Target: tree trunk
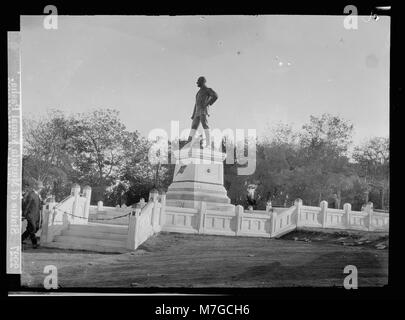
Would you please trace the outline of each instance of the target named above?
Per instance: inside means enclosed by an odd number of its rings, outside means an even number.
[[[341,190],[338,190],[337,195],[337,209],[340,209],[341,199]]]
[[[159,189],[159,177],[160,161],[156,167],[155,178],[155,188],[158,189]]]
[[[385,193],[384,195],[385,191],[385,189],[386,188],[382,187],[381,192],[381,209],[384,209],[384,199]]]

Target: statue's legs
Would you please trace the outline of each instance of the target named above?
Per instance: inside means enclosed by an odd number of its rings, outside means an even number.
[[[205,114],[203,114],[199,116],[195,116],[192,123],[190,133],[188,138],[188,142],[191,142],[194,137],[200,123],[201,121],[202,127],[203,127],[206,139],[206,147],[209,147],[210,143],[210,132],[208,124],[207,117]]]
[[[202,115],[201,116],[201,123],[204,130],[206,141],[206,145],[204,146],[209,147],[210,145],[210,130],[208,124],[207,116],[208,115],[204,114]]]
[[[190,132],[188,139],[187,143],[188,142],[191,142],[195,135],[196,131],[196,129],[191,129]]]
[[[210,145],[210,129],[208,128],[206,129],[204,129],[206,140],[206,144],[204,145],[208,148]]]

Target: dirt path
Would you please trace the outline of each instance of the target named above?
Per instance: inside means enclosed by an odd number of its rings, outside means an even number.
[[[358,286],[381,286],[388,282],[388,251],[375,249],[369,246],[346,246],[330,243],[330,239],[315,241],[299,241],[280,239],[250,238],[161,233],[147,240],[136,252],[121,254],[103,254],[41,248],[33,251],[28,244],[23,253],[23,266],[22,285],[30,287],[42,287],[44,277],[43,270],[46,265],[55,265],[58,269],[58,281],[61,288],[76,287],[243,287],[342,286],[344,277],[343,270],[346,265],[355,265],[358,270]]]

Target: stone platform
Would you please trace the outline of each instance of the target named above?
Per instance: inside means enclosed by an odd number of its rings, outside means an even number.
[[[200,148],[199,144],[189,147],[183,148],[176,154],[176,166],[174,172],[173,181],[167,190],[166,199],[168,206],[192,208],[199,208],[201,201],[207,202],[207,209],[226,211],[234,211],[234,206],[230,204],[230,200],[227,195],[227,192],[223,184],[223,162],[226,156],[224,152],[209,148]]]

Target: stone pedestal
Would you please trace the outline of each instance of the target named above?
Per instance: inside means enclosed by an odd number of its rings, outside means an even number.
[[[190,147],[185,147],[180,150],[180,155],[178,154],[172,183],[169,187],[166,194],[166,204],[170,206],[193,208],[199,209],[201,201],[207,202],[207,209],[230,211],[234,210],[234,206],[230,204],[230,200],[227,195],[227,192],[223,185],[223,162],[226,156],[223,152],[209,148],[201,148],[198,142]]]

